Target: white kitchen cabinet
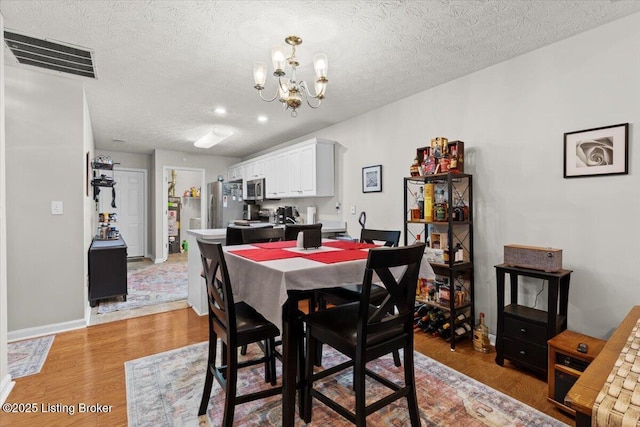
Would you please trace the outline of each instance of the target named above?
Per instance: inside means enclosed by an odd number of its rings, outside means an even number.
[[[286,157],[285,153],[279,153],[266,158],[265,163],[265,185],[266,189],[265,193],[268,198],[278,199],[286,196],[288,192],[287,184],[288,176],[288,172],[286,162]]]
[[[305,197],[325,197],[334,195],[334,142],[314,138],[310,140],[228,167],[227,173],[229,181],[242,179],[244,185],[247,180],[265,178],[265,194],[267,198],[274,199]],[[243,186],[243,194],[246,198],[246,185]]]
[[[228,167],[227,172],[227,181],[234,181],[238,180],[243,179],[243,164],[235,164],[237,165],[232,165]]]
[[[312,197],[334,196],[334,141],[314,139],[298,144],[283,150],[279,155],[284,155],[285,172],[286,180],[285,184],[286,192],[278,197],[281,198]],[[266,178],[268,190],[270,180],[282,179],[282,169],[274,168],[273,176],[268,169]]]
[[[266,159],[257,159],[259,160],[249,162],[246,166],[246,172],[243,177],[246,180],[265,178],[265,167]]]

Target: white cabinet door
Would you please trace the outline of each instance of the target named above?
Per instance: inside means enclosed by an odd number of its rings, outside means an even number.
[[[287,172],[286,157],[284,153],[267,158],[265,161],[265,176],[266,194],[268,198],[283,198],[287,193]]]
[[[301,148],[299,152],[300,172],[299,189],[301,194],[305,196],[311,196],[316,195],[316,179],[317,175],[316,170],[317,167],[316,162],[316,143],[308,146]]]
[[[233,165],[228,168],[227,173],[227,181],[232,181],[239,180],[243,178],[242,174],[243,168],[241,164],[236,164],[238,165]]]
[[[298,197],[302,195],[301,178],[301,172],[302,168],[301,163],[301,149],[294,149],[286,152],[286,167],[288,172],[287,187],[287,197]]]

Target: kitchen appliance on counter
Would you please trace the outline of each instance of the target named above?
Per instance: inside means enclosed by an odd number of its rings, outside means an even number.
[[[260,221],[265,222],[275,222],[275,211],[266,208],[264,209],[260,209],[258,213],[258,217]]]
[[[243,207],[243,217],[241,217],[245,220],[259,220],[259,217],[260,205],[259,205],[252,203],[245,203]]]
[[[218,181],[207,184],[207,193],[209,198],[208,205],[208,229],[225,228],[235,220],[243,219],[243,207],[244,203],[242,195],[242,181],[232,181],[226,182],[222,181]]]
[[[294,210],[292,206],[286,206],[282,207],[278,207],[276,213],[276,222],[279,224],[295,224],[296,222],[294,216]]]

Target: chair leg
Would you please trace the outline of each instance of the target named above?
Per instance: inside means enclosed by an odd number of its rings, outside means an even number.
[[[271,339],[266,340],[266,350],[265,355],[268,359],[265,363],[265,371],[266,373],[268,368],[269,377],[264,380],[271,383],[272,387],[276,385],[276,381],[275,350],[275,339],[271,338]]]
[[[400,367],[401,365],[401,361],[400,357],[399,352],[398,350],[393,350],[393,355],[394,363],[396,367]]]
[[[312,399],[311,392],[313,388],[313,379],[314,361],[312,357],[307,357],[305,361],[305,370],[303,382],[303,390],[302,394],[303,402],[302,409],[303,407],[303,415],[302,417],[305,423],[310,423],[312,418]],[[311,337],[309,326],[307,324],[306,339],[306,354],[310,355],[315,354],[317,342],[317,339]]]
[[[354,361],[353,389],[355,393],[355,423],[357,427],[366,427],[366,411],[365,413],[366,406],[365,383],[365,362],[363,357],[357,355]]]
[[[206,414],[208,405],[210,399],[213,382],[213,372],[216,368],[215,367],[217,352],[217,336],[210,333],[207,367],[205,382],[203,393],[201,400],[201,404],[199,409],[198,416]]]
[[[231,347],[227,346],[227,361],[226,378],[225,397],[225,401],[222,426],[227,427],[232,427],[233,425],[236,398],[237,384],[237,373],[238,367],[237,348],[231,349]]]
[[[409,393],[406,395],[411,425],[413,427],[417,427],[421,426],[419,415],[419,410],[417,400],[417,396],[415,384],[414,364],[413,349],[405,347],[404,350],[404,366],[405,384],[409,389]]]

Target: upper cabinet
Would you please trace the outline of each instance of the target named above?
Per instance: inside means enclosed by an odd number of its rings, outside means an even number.
[[[334,146],[336,142],[314,138],[309,140],[239,164],[230,166],[228,170],[228,180],[241,179],[245,180],[265,178],[265,197],[274,199],[304,197],[325,197],[334,195]]]
[[[246,180],[265,178],[265,169],[266,159],[262,158],[254,161],[250,161],[246,166],[245,172],[243,178]]]
[[[236,164],[238,165],[233,165],[228,168],[227,173],[227,181],[234,181],[238,180],[243,179],[243,168],[244,170],[243,164]]]
[[[286,153],[279,153],[279,154],[271,156],[266,159],[265,192],[267,198],[278,199],[285,197],[288,193],[287,178],[288,180],[288,173],[286,165],[287,159]]]

